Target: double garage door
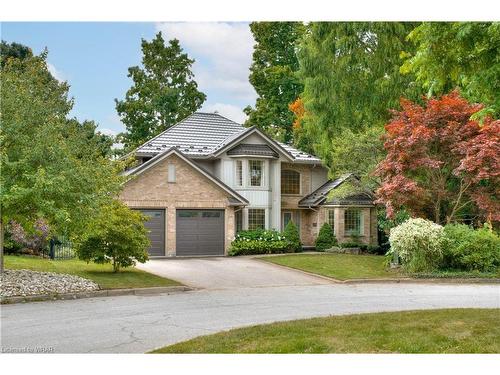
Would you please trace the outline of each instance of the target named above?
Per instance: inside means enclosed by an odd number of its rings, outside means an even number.
[[[224,210],[196,210],[178,209],[176,213],[176,256],[193,256],[224,255]],[[145,223],[146,228],[150,231],[149,236],[152,245],[148,251],[151,256],[165,256],[165,210],[141,210],[142,213],[150,217],[149,221]]]

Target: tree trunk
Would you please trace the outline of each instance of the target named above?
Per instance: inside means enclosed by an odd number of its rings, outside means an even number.
[[[119,271],[119,265],[117,261],[115,261],[117,260],[113,258],[113,264],[112,262],[113,268],[113,272],[116,273]]]

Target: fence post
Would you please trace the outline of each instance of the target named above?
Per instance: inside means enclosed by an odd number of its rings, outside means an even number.
[[[55,243],[54,239],[50,239],[50,243],[49,258],[52,260],[54,260],[55,256]]]

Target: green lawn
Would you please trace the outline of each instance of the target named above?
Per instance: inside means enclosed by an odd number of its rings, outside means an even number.
[[[333,254],[292,254],[286,255],[264,257],[258,258],[268,262],[274,263],[341,280],[354,279],[385,278],[391,278],[405,276],[395,270],[388,269],[385,264],[385,260],[383,256],[369,255]]]
[[[275,323],[233,330],[212,335],[204,336],[153,351],[153,353],[500,353],[500,309],[449,309],[402,312],[350,315]]]
[[[102,265],[91,263],[87,264],[86,262],[79,260],[59,260],[55,261],[36,257],[20,256],[12,256],[6,255],[4,259],[6,269],[26,269],[38,271],[71,274],[95,281],[102,289],[137,288],[168,286],[180,285],[177,281],[164,278],[133,268],[126,268],[117,273],[112,273],[112,267],[110,264]]]

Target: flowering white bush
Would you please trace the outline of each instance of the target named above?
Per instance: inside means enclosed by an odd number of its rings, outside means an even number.
[[[396,227],[391,229],[389,239],[391,250],[395,252],[399,255],[403,267],[410,272],[415,272],[430,271],[437,268],[442,257],[442,245],[443,227],[425,219],[418,218],[408,220]]]

